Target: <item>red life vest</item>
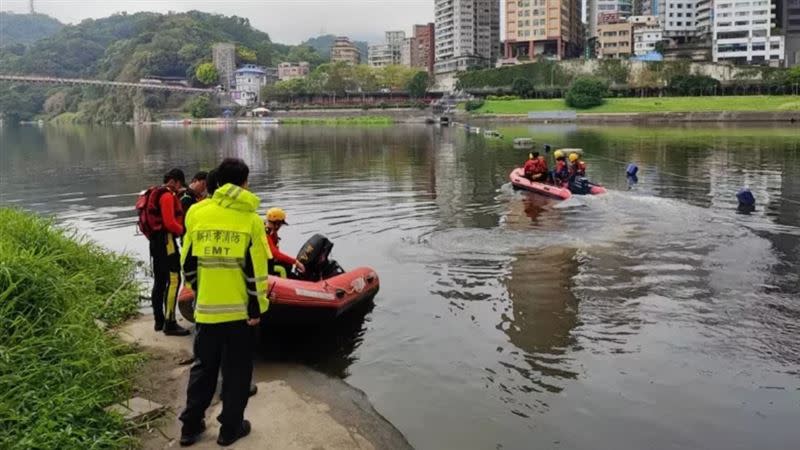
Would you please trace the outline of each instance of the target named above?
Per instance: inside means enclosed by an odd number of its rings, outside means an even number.
[[[160,200],[163,194],[171,194],[174,205],[174,209],[177,220],[182,223],[183,211],[181,204],[177,197],[165,186],[151,186],[138,196],[135,208],[136,208],[138,215],[137,225],[142,234],[149,239],[156,233],[164,228],[160,205]]]
[[[537,164],[537,160],[530,159],[525,162],[525,163],[523,167],[525,175],[530,175],[537,172],[535,170]]]
[[[566,162],[563,160],[557,160],[556,162],[555,175],[557,178],[566,179],[569,175],[569,171]]]
[[[586,172],[586,165],[582,160],[578,160],[574,166],[574,173],[578,175],[579,176],[585,176]]]

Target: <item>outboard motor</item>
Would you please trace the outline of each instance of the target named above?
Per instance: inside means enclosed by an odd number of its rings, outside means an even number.
[[[628,188],[630,189],[638,183],[638,166],[634,163],[630,163],[626,169],[626,175],[628,183]]]
[[[574,177],[569,183],[569,189],[573,194],[580,195],[588,195],[591,191],[591,187],[588,179],[584,177]]]
[[[743,187],[737,192],[736,197],[738,201],[738,205],[737,210],[741,213],[748,214],[755,211],[755,205],[756,201],[753,195],[747,186]]]
[[[345,272],[337,262],[329,259],[334,244],[329,239],[320,234],[315,234],[303,244],[298,254],[296,259],[303,264],[305,268],[305,273],[297,275],[299,279],[310,281],[317,281],[334,276]]]

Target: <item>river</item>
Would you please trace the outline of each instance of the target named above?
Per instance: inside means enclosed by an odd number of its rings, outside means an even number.
[[[425,126],[208,128],[114,127],[7,127],[0,129],[0,202],[54,215],[109,248],[146,259],[146,240],[134,234],[136,194],[172,166],[182,167],[188,176],[229,156],[242,157],[251,167],[250,188],[262,198],[262,211],[273,205],[286,208],[290,225],[282,231],[282,248],[292,254],[315,231],[334,240],[333,256],[346,268],[365,265],[375,268],[383,283],[372,310],[348,323],[346,331],[322,347],[289,356],[365,390],[373,404],[420,449],[505,449],[787,449],[800,440],[800,128],[739,125],[671,127],[495,126],[507,137],[530,136],[539,144],[585,149],[590,176],[610,188],[606,196],[577,198],[561,203],[513,191],[507,182],[510,168],[523,162],[528,152],[514,149],[508,140],[492,140],[460,130]],[[736,214],[735,191],[748,184],[758,200],[752,215]],[[640,183],[628,191],[624,169],[631,160],[640,166]]]

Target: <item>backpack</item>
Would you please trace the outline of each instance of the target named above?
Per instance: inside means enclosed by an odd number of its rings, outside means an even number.
[[[162,220],[160,212],[159,203],[160,197],[168,188],[161,186],[151,186],[139,194],[135,206],[137,213],[137,229],[149,240],[151,236],[162,229]]]

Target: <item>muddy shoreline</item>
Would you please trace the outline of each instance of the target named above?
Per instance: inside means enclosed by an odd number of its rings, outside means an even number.
[[[341,380],[296,364],[270,362],[257,357],[252,381],[260,388],[258,394],[250,399],[244,416],[254,424],[251,435],[235,444],[237,449],[411,449],[410,444],[399,431],[374,409],[364,393]],[[151,450],[177,447],[177,441],[180,436],[180,422],[176,419],[185,403],[185,393],[190,366],[186,362],[191,355],[191,337],[169,337],[152,331],[152,318],[143,314],[115,330],[121,339],[136,346],[148,356],[148,360],[135,376],[136,394],[168,407],[168,414],[140,433],[142,448]],[[221,405],[217,395],[206,415],[207,430],[202,440],[192,448],[204,449],[219,448],[216,443],[218,425],[214,418],[219,412]]]

